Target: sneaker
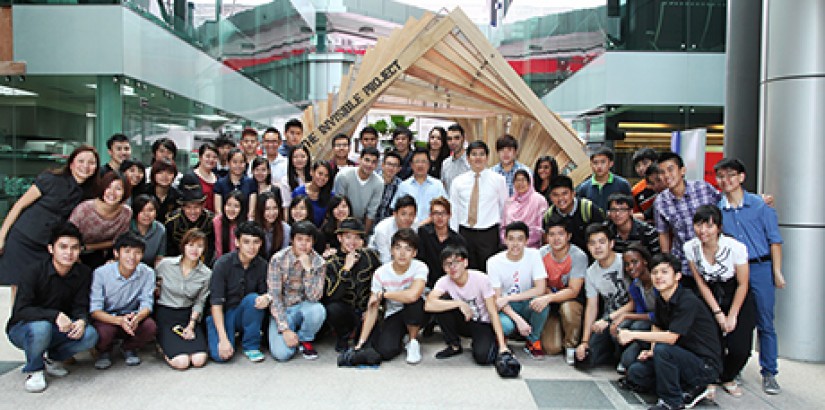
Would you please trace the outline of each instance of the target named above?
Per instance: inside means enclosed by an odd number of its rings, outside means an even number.
[[[313,342],[305,341],[299,343],[299,348],[304,358],[309,360],[313,360],[318,358],[318,354],[312,343]]]
[[[575,364],[575,358],[576,348],[566,348],[565,355],[565,360],[567,364],[571,366]]]
[[[763,375],[762,386],[763,390],[766,394],[773,395],[779,394],[782,391],[774,375]]]
[[[136,366],[141,364],[141,360],[136,351],[134,350],[124,350],[123,353],[124,358],[127,366]]]
[[[69,374],[69,371],[64,367],[63,363],[58,361],[54,361],[48,358],[44,358],[45,368],[46,373],[52,376],[57,377],[64,377]]]
[[[524,351],[529,355],[535,360],[542,360],[545,358],[545,354],[542,348],[541,343],[538,339],[537,341],[531,342],[527,341],[525,344]]]
[[[624,365],[621,363],[619,363],[616,368],[616,372],[623,375],[626,373],[626,369]]]
[[[112,366],[111,355],[109,352],[100,352],[98,357],[94,364],[94,367],[99,370],[103,370],[107,369]]]
[[[406,362],[410,364],[415,364],[419,363],[422,359],[420,349],[420,345],[417,339],[412,339],[406,346],[406,351],[407,353],[406,358]]]
[[[458,345],[456,346],[452,345],[448,345],[446,348],[436,353],[435,358],[440,359],[445,359],[461,354],[463,350],[462,346]]]
[[[245,350],[244,353],[247,358],[252,362],[255,363],[263,361],[265,358],[264,354],[259,350],[255,349],[253,350]]]
[[[711,386],[707,385],[697,386],[689,391],[683,393],[683,402],[685,403],[684,407],[687,409],[690,409],[694,407],[704,399],[712,399],[715,392],[715,388],[711,388]]]
[[[659,400],[656,405],[653,406],[648,408],[648,410],[676,410],[685,409],[684,405],[672,406],[668,404],[664,401],[660,399]]]
[[[43,370],[39,371],[31,372],[27,377],[25,383],[25,388],[28,392],[37,393],[44,391],[46,389],[47,385],[45,378],[44,371]]]

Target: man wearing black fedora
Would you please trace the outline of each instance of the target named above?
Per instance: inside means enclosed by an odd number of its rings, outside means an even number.
[[[206,197],[198,181],[191,181],[184,177],[181,181],[179,187],[180,197],[178,201],[180,208],[173,210],[169,215],[165,224],[167,235],[167,249],[166,256],[177,256],[181,254],[180,243],[185,233],[192,229],[198,229],[205,232],[207,248],[204,254],[204,263],[211,267],[213,262],[215,238],[213,224],[214,213],[204,208]]]

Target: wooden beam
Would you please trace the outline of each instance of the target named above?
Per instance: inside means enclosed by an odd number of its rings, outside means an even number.
[[[26,75],[26,63],[22,62],[6,61],[0,61],[0,75]]]
[[[0,6],[0,62],[9,62],[14,59],[13,46],[13,23],[12,8],[9,6]]]
[[[437,117],[446,118],[474,118],[492,116],[496,116],[495,112],[449,108],[438,108],[430,106],[419,106],[388,103],[377,101],[372,106],[373,109],[390,110],[401,112],[405,112],[432,115]]]

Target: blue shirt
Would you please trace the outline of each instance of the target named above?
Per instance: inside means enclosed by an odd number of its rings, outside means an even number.
[[[513,183],[515,174],[519,169],[523,169],[527,171],[529,175],[530,170],[527,166],[517,161],[513,165],[510,171],[504,171],[501,162],[498,163],[494,166],[491,169],[495,172],[505,177],[505,181],[508,188],[509,196],[513,196],[514,191],[514,187]]]
[[[392,201],[391,207],[394,209],[398,199],[405,195],[409,195],[415,198],[417,213],[415,222],[420,222],[429,217],[430,209],[430,201],[438,197],[448,197],[443,185],[439,180],[428,175],[423,183],[419,184],[413,176],[400,183]]]
[[[238,184],[231,182],[229,175],[219,179],[214,185],[214,194],[220,194],[225,202],[229,193],[234,190],[240,190],[248,202],[249,196],[253,193],[257,193],[258,187],[257,183],[251,178],[245,175],[240,180]]]
[[[307,196],[312,205],[313,209],[312,216],[312,220],[316,227],[320,227],[323,224],[327,210],[327,206],[323,205],[319,200],[312,200],[307,194],[305,185],[301,185],[296,188],[292,193],[293,198],[299,195],[303,195]],[[330,197],[334,196],[335,192],[334,191],[330,193]]]
[[[155,280],[155,272],[145,264],[139,263],[134,273],[128,278],[124,278],[119,271],[117,262],[110,262],[94,270],[90,296],[90,312],[103,311],[112,315],[121,315],[146,309],[152,310],[154,298]]]
[[[730,204],[724,196],[720,200],[718,205],[723,215],[723,233],[733,237],[746,246],[748,253],[748,257],[752,259],[770,255],[770,244],[781,244],[783,241],[778,228],[778,222],[775,210],[766,204],[760,196],[745,191],[741,206],[737,208]]]

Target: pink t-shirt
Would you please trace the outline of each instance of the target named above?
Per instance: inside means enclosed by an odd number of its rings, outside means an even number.
[[[460,287],[448,276],[443,276],[434,284],[434,289],[440,290],[450,295],[453,300],[461,300],[466,302],[471,308],[473,312],[473,321],[489,323],[490,319],[489,313],[486,307],[485,299],[494,296],[494,292],[490,282],[487,276],[481,272],[476,270],[468,270],[468,279],[464,286]]]
[[[114,241],[119,235],[128,231],[132,212],[131,208],[127,205],[122,205],[117,215],[112,219],[104,219],[97,211],[95,207],[95,199],[89,199],[79,204],[72,212],[69,221],[76,225],[83,235],[83,239],[86,244],[91,244]]]

